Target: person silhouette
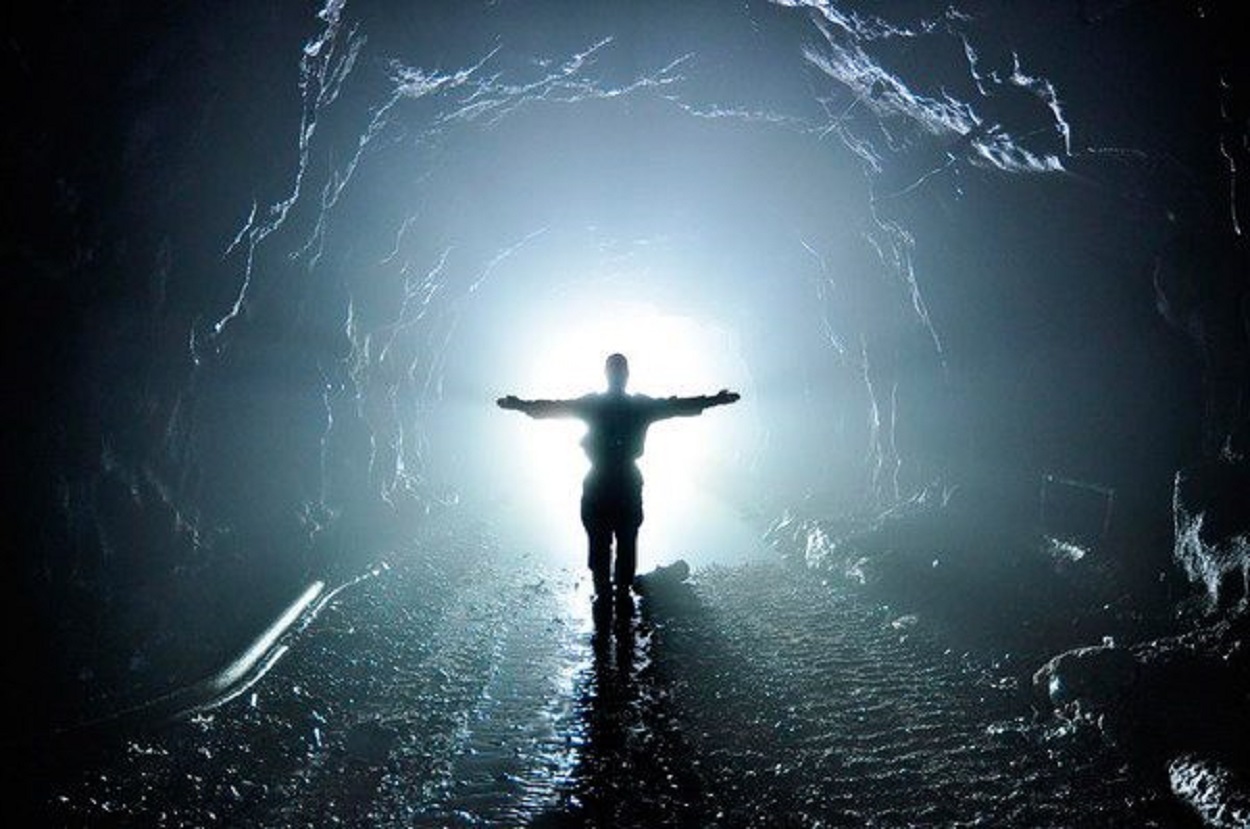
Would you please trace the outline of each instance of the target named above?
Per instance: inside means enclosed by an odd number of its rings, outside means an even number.
[[[581,443],[592,465],[583,482],[580,517],[588,538],[588,566],[592,573],[596,598],[607,598],[614,582],[618,598],[628,602],[636,568],[638,530],[643,520],[642,477],[635,461],[643,455],[647,429],[653,422],[674,417],[697,416],[710,407],[734,403],[741,395],[723,390],[712,396],[654,398],[645,395],[625,393],[630,371],[625,355],[613,353],[606,360],[607,391],[566,400],[524,400],[510,394],[497,400],[498,407],[518,411],[535,418],[573,417],[585,421],[589,427]],[[611,568],[613,538],[616,545],[615,569]]]

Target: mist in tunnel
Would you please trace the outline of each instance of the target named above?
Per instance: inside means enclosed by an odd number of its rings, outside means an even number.
[[[587,466],[577,422],[531,422],[497,410],[496,397],[565,398],[601,390],[608,353],[630,356],[631,389],[658,397],[740,391],[740,404],[652,426],[646,443],[642,570],[686,560],[698,570],[779,557],[811,566],[813,580],[856,574],[879,552],[884,573],[924,536],[923,566],[962,561],[1006,607],[1030,570],[1006,572],[1002,549],[1037,542],[1097,558],[1120,607],[1173,600],[1186,582],[1171,560],[1183,535],[1180,470],[1242,463],[1246,364],[1242,169],[1247,161],[1243,57],[1226,4],[710,2],[329,2],[317,6],[276,2],[203,9],[74,4],[74,27],[51,13],[14,29],[5,51],[6,96],[14,105],[4,133],[10,212],[3,255],[14,285],[4,327],[12,626],[27,633],[9,654],[15,696],[33,713],[20,738],[117,712],[195,682],[239,652],[301,595],[304,607],[384,563],[420,561],[439,522],[486,527],[514,562],[581,568],[586,551],[576,505]],[[1186,573],[1210,592],[1245,561],[1237,550],[1211,564],[1198,519]]]

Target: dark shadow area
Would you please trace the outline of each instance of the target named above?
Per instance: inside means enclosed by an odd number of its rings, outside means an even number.
[[[1008,670],[990,671],[972,659],[953,654],[936,630],[893,626],[894,614],[834,588],[807,584],[802,572],[752,566],[703,574],[692,583],[662,578],[644,586],[634,656],[620,652],[622,619],[614,619],[611,637],[599,636],[593,678],[582,696],[587,745],[562,813],[544,818],[553,826],[666,825],[776,826],[949,825],[977,819],[996,825],[1192,825],[1181,808],[1158,797],[1158,779],[1137,778],[1123,767],[1123,755],[1103,748],[1094,732],[1058,736],[1030,722],[1029,688],[1001,683]],[[1053,795],[1057,787],[1082,799],[1081,818]],[[632,663],[633,681],[619,672]]]
[[[716,619],[687,578],[690,570],[680,562],[642,576],[637,586],[641,599],[636,614],[631,605],[596,606],[598,626],[593,638],[594,664],[580,697],[584,744],[570,792],[558,813],[545,815],[533,824],[540,827],[756,826],[805,827],[818,819],[834,826],[858,826],[853,792],[843,792],[845,809],[813,806],[819,786],[794,760],[795,727],[786,713],[785,694],[775,695],[788,682],[784,673],[762,679],[762,688],[746,689],[740,684],[760,681],[757,672],[730,643]],[[826,757],[825,767],[837,767],[842,760]],[[754,701],[742,706],[743,693]]]
[[[666,603],[658,620],[649,593],[640,610],[634,597],[597,599],[593,608],[595,630],[590,638],[593,657],[589,675],[582,680],[578,704],[581,722],[576,736],[580,741],[579,760],[559,811],[537,817],[534,827],[623,827],[711,825],[715,813],[705,783],[692,757],[690,746],[673,714],[664,677],[657,674],[655,648],[662,647],[655,625],[674,614],[697,618],[698,605],[688,588],[681,592],[669,587],[669,598],[680,597],[676,603]]]
[[[787,559],[857,587],[864,595],[889,607],[898,616],[913,614],[951,647],[994,659],[1011,658],[1022,680],[1055,651],[1110,640],[1133,642],[1175,632],[1181,623],[1176,605],[1190,590],[1167,553],[1170,530],[1153,517],[1137,524],[1140,515],[1113,513],[1099,493],[1066,508],[1045,479],[1040,483],[1021,482],[1013,493],[1005,486],[934,489],[879,515],[852,520],[814,519],[774,527],[770,536]]]

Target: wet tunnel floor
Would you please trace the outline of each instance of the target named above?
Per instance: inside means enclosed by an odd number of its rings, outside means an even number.
[[[288,652],[258,684],[225,705],[103,745],[55,778],[47,806],[51,825],[250,826],[1173,826],[1176,813],[1090,736],[1034,725],[1026,698],[1005,672],[950,651],[896,614],[803,572],[767,562],[697,571],[689,584],[655,584],[635,611],[595,624],[583,574],[503,552],[485,536],[460,529],[423,540],[420,553],[398,555],[372,577],[339,594],[316,618],[287,637]]]

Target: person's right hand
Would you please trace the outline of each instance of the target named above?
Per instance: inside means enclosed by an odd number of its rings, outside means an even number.
[[[514,410],[519,408],[520,402],[519,398],[514,395],[509,395],[497,399],[497,405],[501,408]]]
[[[740,395],[735,392],[731,392],[722,388],[714,398],[718,404],[730,404],[736,402],[740,399]]]

